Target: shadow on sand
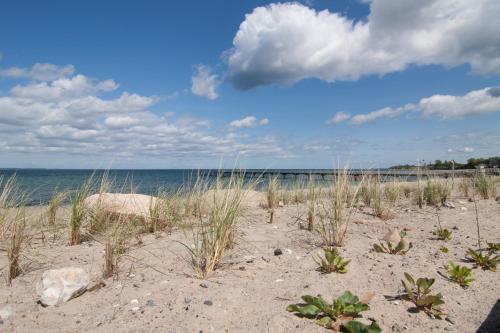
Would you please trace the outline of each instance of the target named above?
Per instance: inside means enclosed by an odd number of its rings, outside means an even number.
[[[476,332],[479,333],[487,333],[500,332],[500,298],[495,304],[493,307],[485,320],[481,325]]]

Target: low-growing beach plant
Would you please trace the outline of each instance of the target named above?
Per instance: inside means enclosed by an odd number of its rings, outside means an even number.
[[[378,333],[382,332],[380,326],[374,321],[372,321],[370,325],[367,325],[355,320],[352,320],[342,325],[341,328],[340,332],[345,333]]]
[[[451,238],[452,232],[448,229],[437,228],[436,231],[433,232],[433,234],[437,236],[437,239],[446,241],[451,240]]]
[[[61,204],[64,200],[66,198],[67,194],[66,192],[56,192],[52,197],[47,206],[47,221],[50,226],[54,226],[56,223],[57,212]]]
[[[496,184],[493,178],[493,177],[486,175],[482,173],[478,173],[475,178],[474,181],[474,186],[479,195],[484,199],[494,198],[496,195]]]
[[[498,253],[496,252],[500,251],[500,243],[493,243],[487,242],[487,249],[489,253]]]
[[[437,229],[432,233],[435,235],[436,235],[438,240],[442,240],[446,241],[451,240],[451,237],[452,233],[449,229],[443,228],[442,228],[438,211],[438,208],[436,208],[436,213],[438,224],[438,225]]]
[[[395,241],[386,240],[384,241],[380,240],[378,244],[373,244],[373,249],[378,253],[386,253],[396,255],[405,255],[412,247],[412,242],[408,243],[406,239],[406,233],[404,232],[399,233],[400,239]]]
[[[449,251],[449,249],[447,247],[443,246],[439,248],[440,251],[444,253],[448,253]]]
[[[369,309],[369,305],[360,301],[359,298],[348,291],[346,291],[341,296],[329,303],[320,296],[316,297],[308,295],[301,296],[304,303],[292,304],[287,307],[287,311],[292,312],[299,316],[311,319],[315,319],[318,325],[328,328],[339,328],[346,319],[351,319],[360,316],[360,313]]]
[[[318,209],[318,213],[319,221],[316,229],[322,239],[325,246],[342,246],[344,245],[349,224],[356,208],[353,202],[346,203],[349,197],[352,201],[356,200],[358,190],[363,181],[363,179],[351,190],[351,179],[347,169],[338,169],[333,178],[333,181],[326,193],[327,197],[321,200]],[[348,191],[354,191],[351,193]]]
[[[323,248],[324,257],[319,256],[313,256],[313,258],[318,265],[319,265],[318,270],[323,273],[330,273],[334,272],[339,273],[347,273],[347,266],[350,262],[350,260],[344,260],[336,248]]]
[[[475,280],[472,277],[472,270],[465,266],[461,266],[450,261],[446,268],[448,275],[449,280],[453,282],[458,283],[461,287],[466,288]]]
[[[466,253],[466,257],[469,261],[473,263],[473,267],[476,268],[480,267],[484,270],[496,271],[496,267],[500,262],[500,256],[493,253],[489,253],[483,254],[480,250],[476,251],[472,249],[468,249]]]
[[[441,308],[441,305],[445,303],[443,297],[440,293],[432,295],[431,292],[431,288],[435,281],[433,278],[419,278],[415,281],[413,277],[408,273],[404,273],[407,282],[401,279],[405,292],[405,298],[410,301],[415,305],[417,310],[423,311],[431,317],[440,319],[445,314]]]

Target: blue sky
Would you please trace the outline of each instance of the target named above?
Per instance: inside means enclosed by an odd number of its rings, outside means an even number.
[[[263,1],[152,1],[147,3],[136,1],[17,1],[3,4],[0,19],[0,167],[115,168],[198,168],[238,165],[250,168],[324,168],[346,163],[353,167],[382,167],[402,163],[414,163],[418,160],[451,159],[462,161],[470,157],[500,155],[500,71],[500,4],[494,0],[469,1],[453,0],[399,1],[379,0],[315,1],[279,4]]]

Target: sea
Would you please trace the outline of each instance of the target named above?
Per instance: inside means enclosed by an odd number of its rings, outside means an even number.
[[[25,204],[30,205],[46,204],[56,192],[75,192],[90,178],[99,180],[105,173],[113,185],[111,191],[147,194],[154,195],[161,189],[167,191],[175,191],[182,187],[189,186],[200,173],[209,178],[215,178],[218,170],[165,169],[159,170],[128,170],[122,169],[100,170],[78,169],[0,169],[0,180],[4,179],[0,184],[0,191],[8,178],[15,174],[16,180],[16,189],[25,194]],[[271,170],[249,169],[245,171],[255,174],[266,171],[294,172],[307,173],[313,170],[297,169],[275,169]],[[297,178],[292,175],[279,180],[283,183],[290,183],[297,182]]]

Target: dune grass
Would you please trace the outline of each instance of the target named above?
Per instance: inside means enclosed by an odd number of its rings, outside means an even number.
[[[85,198],[91,194],[95,183],[95,176],[94,174],[86,180],[74,194],[71,200],[71,215],[69,223],[70,229],[70,237],[69,244],[73,246],[81,243],[81,228],[85,221],[89,217],[89,212],[87,207],[85,207],[84,202]]]
[[[47,221],[50,226],[54,226],[56,224],[57,212],[61,204],[65,199],[67,196],[67,192],[56,192],[52,197],[47,206]]]
[[[474,179],[474,187],[479,195],[484,199],[495,198],[497,192],[496,188],[496,184],[493,177],[480,173],[479,172]]]
[[[318,212],[319,219],[316,229],[320,236],[325,246],[342,246],[345,244],[348,227],[356,208],[354,204],[360,187],[364,180],[362,180],[356,185],[352,185],[352,181],[347,169],[338,169],[326,193],[326,199],[320,200]],[[354,186],[353,190],[350,186]]]
[[[216,181],[212,183],[206,178],[200,179],[194,189],[194,192],[200,202],[207,201],[208,213],[206,218],[200,217],[196,225],[193,226],[193,246],[187,246],[191,256],[191,262],[197,276],[204,278],[209,277],[220,265],[224,257],[225,251],[234,246],[237,224],[237,218],[242,214],[242,202],[244,197],[253,186],[253,184],[245,184],[243,175],[239,173],[233,173],[227,180],[217,177]]]

